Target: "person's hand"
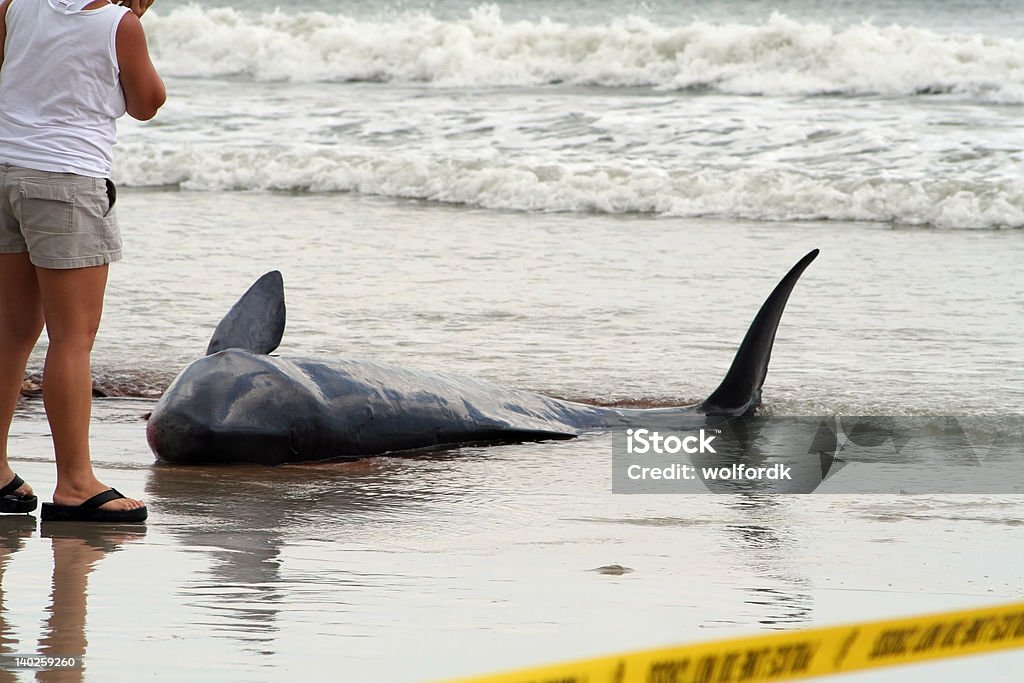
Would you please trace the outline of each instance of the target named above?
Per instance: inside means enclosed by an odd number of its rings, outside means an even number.
[[[120,0],[120,5],[129,8],[136,16],[141,17],[149,8],[153,4],[154,0]]]

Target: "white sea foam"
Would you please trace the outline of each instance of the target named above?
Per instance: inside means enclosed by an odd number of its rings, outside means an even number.
[[[622,17],[601,25],[573,26],[553,21],[505,21],[496,6],[481,6],[461,20],[442,20],[418,11],[379,20],[319,12],[244,13],[233,9],[190,6],[147,17],[147,28],[157,63],[166,75],[190,77],[238,77],[274,81],[376,81],[428,83],[446,87],[491,86],[525,86],[558,83],[609,87],[642,86],[672,90],[701,89],[733,94],[795,95],[826,94],[909,96],[925,93],[953,93],[987,102],[1024,103],[1024,41],[971,34],[945,34],[913,26],[861,24],[839,27],[794,20],[778,14],[758,25],[694,22],[683,25],[660,25],[642,17]]]
[[[1024,182],[1020,178],[1020,105],[1024,103],[1024,41],[866,23],[831,26],[776,15],[758,24],[657,24],[647,18],[625,17],[585,27],[549,21],[506,21],[493,5],[479,8],[459,20],[412,12],[381,19],[295,10],[258,13],[191,5],[146,18],[157,66],[168,79],[172,97],[153,125],[123,124],[114,178],[129,185],[160,185],[201,191],[260,190],[357,193],[516,211],[630,213],[778,221],[811,220],[864,221],[957,228],[1024,227]],[[840,97],[789,97],[829,93]]]
[[[315,148],[214,150],[195,144],[174,150],[135,145],[122,151],[116,180],[130,179],[133,184],[174,186],[199,191],[248,190],[279,190],[325,192],[355,192],[368,195],[426,200],[502,210],[557,212],[642,213],[672,216],[701,216],[776,221],[815,220],[864,221],[955,228],[1024,228],[1024,180],[1016,177],[995,182],[917,178],[828,176],[788,169],[720,168],[669,171],[632,164],[549,164],[537,165],[430,156],[420,152],[381,155],[355,155]]]

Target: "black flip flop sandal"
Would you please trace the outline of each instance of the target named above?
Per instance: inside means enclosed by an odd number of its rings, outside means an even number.
[[[100,506],[107,502],[126,497],[114,489],[109,489],[76,506],[72,505],[61,505],[53,503],[43,503],[41,513],[41,520],[47,521],[95,522],[106,523],[136,523],[146,521],[148,514],[146,506],[132,510],[117,510],[101,509]]]
[[[0,491],[0,513],[27,513],[36,509],[38,502],[36,495],[20,495],[15,493],[16,490],[25,484],[24,480],[17,475],[15,475],[12,481],[5,486]]]

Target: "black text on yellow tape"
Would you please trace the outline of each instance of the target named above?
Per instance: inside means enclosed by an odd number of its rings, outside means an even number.
[[[790,680],[1016,648],[1024,647],[1024,603],[1010,605],[777,634],[762,635],[708,643],[648,650],[461,680],[454,683],[749,683]]]

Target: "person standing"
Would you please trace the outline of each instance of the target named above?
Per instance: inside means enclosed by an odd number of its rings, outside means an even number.
[[[43,520],[142,522],[148,514],[143,502],[123,495],[99,481],[93,472],[89,444],[92,391],[90,355],[101,317],[109,264],[121,258],[121,238],[114,211],[116,191],[109,179],[117,119],[125,113],[139,120],[150,120],[167,99],[164,84],[153,66],[140,18],[154,0],[125,0],[120,6],[105,0],[6,0],[0,4],[0,512],[34,511],[38,501],[30,486],[17,477],[8,463],[7,441],[28,359],[45,325],[49,342],[43,372],[43,401],[51,430],[57,471],[53,503],[43,503]]]

